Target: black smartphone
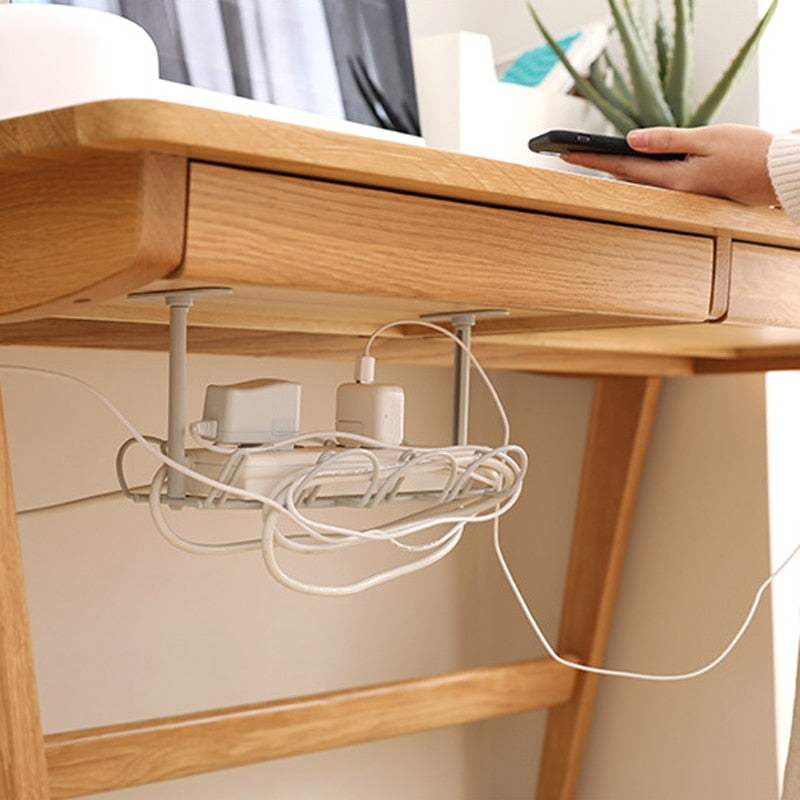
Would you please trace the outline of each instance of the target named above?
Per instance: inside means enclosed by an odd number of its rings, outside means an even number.
[[[649,154],[636,151],[628,145],[624,137],[604,135],[570,130],[552,130],[529,139],[528,146],[530,150],[540,153],[558,154],[574,152],[583,152],[644,157],[659,160],[681,160],[685,158],[686,153],[665,153]]]

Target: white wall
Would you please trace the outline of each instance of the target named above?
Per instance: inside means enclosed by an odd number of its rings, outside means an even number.
[[[800,4],[793,2],[781,2],[778,7],[773,20],[765,35],[759,53],[758,87],[759,109],[759,124],[773,131],[790,131],[800,129],[800,98],[797,91],[797,78],[800,73],[800,51],[797,47],[795,33],[800,27]],[[767,0],[760,0],[760,5],[763,10],[768,4]]]
[[[685,672],[704,665],[724,649],[744,618],[758,585],[770,572],[767,495],[765,408],[763,377],[727,376],[669,380],[665,385],[639,501],[607,657],[607,664],[663,673]],[[650,684],[611,679],[602,680],[578,798],[692,798],[773,798],[777,796],[773,695],[770,604],[768,599],[756,614],[752,626],[728,659],[707,675],[682,683]]]
[[[524,0],[406,0],[413,35],[430,35],[462,30],[486,34],[490,37],[495,55],[500,58],[540,44],[542,40],[529,14]],[[721,5],[716,2],[698,2],[696,6],[697,28],[696,75],[695,94],[699,101],[720,76],[755,25],[759,12],[759,0],[731,0],[724,5],[726,13],[720,14]],[[551,31],[555,33],[569,33],[584,23],[608,17],[608,6],[605,0],[573,0],[567,3],[556,0],[536,0],[534,5]],[[758,122],[759,65],[754,63],[722,107],[718,120],[754,124]],[[780,15],[791,15],[797,11],[780,9]],[[793,19],[784,17],[787,25]]]
[[[23,518],[20,524],[45,729],[55,731],[289,696],[527,657],[540,653],[500,580],[486,529],[471,530],[454,554],[425,572],[352,598],[322,599],[299,596],[273,583],[256,553],[217,558],[186,555],[161,541],[143,507],[116,501],[45,517]],[[269,785],[270,797],[479,799],[502,785],[504,798],[528,797],[535,778],[544,714],[528,714],[491,724],[450,729],[120,792],[110,796],[156,799],[185,795],[197,798],[261,798]],[[536,607],[553,631],[557,621],[590,392],[589,381],[507,374],[497,376],[520,440],[534,456],[529,489],[504,537],[511,561],[525,582],[537,586]],[[113,455],[126,432],[90,398],[77,389],[26,376],[1,377],[18,506],[22,508],[114,488]],[[3,347],[0,361],[55,369],[81,377],[105,392],[143,431],[164,435],[166,355]],[[303,385],[303,428],[309,430],[331,427],[335,386],[350,379],[352,364],[193,356],[189,363],[189,417],[199,415],[204,385],[267,375],[299,380]],[[379,366],[379,379],[400,382],[407,390],[409,440],[445,444],[450,432],[451,377],[448,369]],[[177,522],[206,534],[251,535],[259,520],[248,514],[215,512],[197,521],[182,511]],[[499,432],[494,413],[476,389],[474,438],[485,441]]]
[[[800,446],[800,422],[796,413],[800,400],[800,372],[781,372],[768,375],[766,385],[768,430],[770,535],[772,568],[777,570],[798,546],[798,530],[800,526],[800,497],[797,490],[797,456]],[[779,765],[784,763],[788,749],[796,681],[796,668],[800,623],[797,611],[800,606],[800,562],[795,557],[785,568],[772,589],[776,715],[777,758]]]
[[[609,643],[607,666],[662,674],[687,672],[702,666],[721,652],[742,622],[758,585],[771,569],[768,527],[765,410],[762,377],[723,376],[667,380],[663,387]],[[777,797],[770,602],[764,602],[742,642],[719,668],[700,678],[678,683],[653,683],[614,678],[602,678],[576,799],[581,800],[707,800],[710,796],[736,800]],[[512,399],[516,436],[522,436],[536,466],[528,484],[529,496],[504,527],[524,593],[552,641],[557,637],[558,609],[553,600],[562,593],[570,510],[564,505],[575,498],[578,462],[559,451],[566,442],[559,409],[551,436],[527,431],[525,404],[540,392],[540,378],[510,375],[498,383]],[[539,766],[538,755],[530,761],[524,754],[541,747],[545,715],[533,714],[476,727],[469,742],[483,770],[481,791],[468,797],[529,798],[523,789]],[[493,564],[485,563],[488,598],[480,597],[487,625],[483,652],[517,655],[531,638]],[[583,425],[589,402],[583,385],[564,381],[564,392],[572,395],[570,415]],[[499,616],[509,620],[500,630],[492,630],[490,620]]]
[[[459,596],[456,585],[459,556],[426,574],[353,598],[328,600],[305,597],[285,590],[268,578],[257,553],[217,558],[192,557],[174,550],[158,538],[144,509],[120,501],[44,519],[23,520],[21,526],[45,729],[53,731],[314,692],[449,669],[457,663],[461,645]],[[271,796],[367,798],[385,786],[386,797],[435,797],[439,786],[461,786],[460,733],[445,731],[385,744],[317,755],[121,793],[127,797],[262,797],[267,784]],[[112,452],[126,434],[82,392],[23,377],[3,380],[18,503],[22,507],[114,487]],[[4,361],[47,366],[83,377],[108,394],[145,431],[164,434],[165,355],[13,349],[3,352]],[[304,429],[330,429],[332,422],[332,396],[338,383],[351,379],[351,364],[292,363],[243,358],[190,358],[189,415],[201,413],[203,385],[269,375],[302,380]],[[440,441],[440,431],[448,429],[449,387],[438,369],[379,371],[384,378],[407,381],[412,374],[409,433],[415,440]],[[220,527],[228,535],[252,535],[259,527],[258,515],[231,513],[184,521],[177,521],[205,533]],[[425,766],[410,775],[409,762]]]
[[[21,527],[45,726],[49,731],[260,700],[543,654],[500,576],[485,529],[470,532],[451,559],[425,573],[355,598],[323,600],[297,596],[273,584],[255,554],[213,559],[173,551],[154,532],[144,509],[118,502],[47,518],[22,520]],[[765,513],[763,397],[759,378],[727,377],[667,382],[650,455],[610,644],[609,664],[656,671],[689,669],[715,654],[740,619],[752,588],[769,563]],[[775,796],[769,616],[761,611],[752,631],[723,668],[696,682],[666,686],[609,680],[602,683],[578,796],[582,800]],[[160,800],[181,791],[198,798],[261,797],[267,784],[272,796],[336,798],[528,798],[536,778],[546,714],[535,712],[505,719],[131,790],[119,796]],[[524,498],[503,527],[503,544],[523,590],[549,636],[555,640],[590,397],[591,382],[499,372],[496,382],[510,412],[514,437],[533,459]],[[79,392],[25,377],[6,377],[2,384],[20,508],[114,486],[110,460],[124,433]],[[56,368],[85,378],[110,395],[146,432],[164,432],[164,355],[4,347],[2,361]],[[304,388],[304,428],[328,427],[334,386],[349,378],[350,365],[243,358],[191,357],[189,406],[199,409],[204,383],[273,374],[302,381]],[[447,369],[382,368],[381,378],[404,383],[409,395],[409,435],[416,441],[441,441],[449,427],[450,385]],[[498,432],[493,412],[482,392],[475,392],[473,437],[482,440]],[[230,515],[223,528],[239,532],[239,515]],[[223,517],[202,525],[206,532]]]

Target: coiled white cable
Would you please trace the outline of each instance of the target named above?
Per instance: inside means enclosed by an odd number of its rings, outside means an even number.
[[[224,492],[253,501],[269,513],[286,518],[299,527],[299,533],[290,539],[271,523],[269,528],[280,543],[302,551],[310,552],[336,548],[362,541],[387,541],[403,549],[414,552],[435,547],[437,542],[419,546],[402,544],[401,538],[446,524],[462,527],[469,522],[489,520],[505,512],[518,499],[528,459],[522,449],[511,445],[500,448],[458,448],[460,454],[472,449],[474,453],[459,479],[450,483],[431,509],[377,528],[361,530],[313,521],[299,509],[297,500],[312,486],[344,481],[352,482],[354,477],[369,478],[363,501],[350,503],[352,507],[373,507],[384,495],[374,477],[357,465],[349,468],[337,467],[337,462],[358,457],[372,463],[376,456],[368,450],[342,450],[308,470],[302,470],[287,479],[286,484],[270,496],[244,490],[234,485],[222,483],[190,470],[185,474]],[[199,543],[182,537],[171,528],[164,517],[162,491],[166,469],[161,467],[153,480],[147,496],[154,523],[161,534],[176,547],[197,554],[229,553],[262,547],[261,538],[219,543]],[[480,483],[493,482],[493,492],[484,497],[479,490],[472,496],[454,491],[465,486],[465,476],[477,476]],[[422,450],[419,460],[425,466],[435,454],[443,453],[447,459],[453,456],[446,450]],[[392,483],[396,472],[412,469],[415,461],[401,461],[397,468],[388,470],[387,483]],[[300,534],[314,544],[303,546],[295,539]],[[488,505],[495,509],[489,513],[482,513]],[[486,474],[482,476],[476,471],[482,466]],[[405,454],[414,452],[406,447]]]
[[[502,503],[495,499],[490,500],[491,511],[475,505],[469,515],[443,513],[435,524],[428,520],[418,531],[437,524],[453,526],[430,544],[430,551],[421,559],[362,579],[345,586],[323,587],[307,584],[286,574],[275,557],[275,545],[306,552],[308,544],[295,536],[279,532],[277,522],[282,515],[287,515],[302,528],[300,534],[314,541],[314,548],[338,549],[369,539],[383,538],[401,547],[406,546],[397,537],[413,528],[411,517],[407,528],[398,520],[394,531],[378,530],[356,531],[335,526],[308,525],[304,515],[298,512],[288,485],[282,489],[287,506],[273,499],[209,477],[171,459],[163,452],[161,440],[143,436],[103,394],[86,382],[73,376],[48,370],[17,365],[0,364],[0,371],[32,374],[78,385],[100,401],[130,433],[131,437],[162,464],[151,484],[148,497],[154,521],[162,534],[177,547],[192,552],[238,552],[260,548],[268,569],[275,578],[295,590],[307,593],[337,595],[357,592],[432,564],[447,555],[458,543],[464,526],[471,522],[492,521],[495,552],[502,571],[528,622],[550,657],[569,668],[593,674],[653,681],[680,681],[700,676],[715,668],[729,655],[747,630],[766,590],[800,552],[800,543],[757,588],[750,608],[737,632],[718,656],[700,668],[683,673],[661,674],[602,668],[573,662],[562,658],[549,643],[518,586],[503,553],[500,542],[499,517],[516,502],[527,463],[523,450],[509,446],[509,426],[507,416],[495,388],[473,354],[467,349],[471,361],[482,378],[494,401],[503,422],[503,445],[492,452],[503,457],[502,471],[515,473],[506,460],[513,462],[512,452],[519,458],[518,479]],[[229,494],[258,505],[263,509],[264,524],[261,538],[209,545],[189,541],[177,535],[163,519],[161,492],[167,465],[222,494]],[[439,331],[464,348],[463,343],[446,329],[429,322],[417,320],[399,320],[380,327],[370,338],[364,351],[367,356],[374,339],[389,328],[399,325],[418,325]],[[29,514],[52,510],[121,494],[115,492],[30,510]],[[324,443],[337,434],[314,434],[316,440]],[[207,449],[230,453],[232,448],[206,444]],[[122,477],[123,493],[129,497],[137,492],[127,487]],[[294,444],[311,437],[301,436],[280,444]],[[387,447],[382,443],[364,439],[364,445]],[[250,452],[262,452],[276,447],[271,445]],[[201,439],[200,431],[196,429],[192,432]],[[347,434],[349,440],[356,438],[354,434]]]
[[[118,449],[117,475],[124,494],[131,499],[147,499],[155,527],[169,543],[190,553],[233,553],[260,548],[269,572],[287,587],[316,594],[347,594],[360,591],[432,564],[447,555],[457,544],[466,524],[494,519],[517,502],[527,466],[527,455],[519,448],[508,445],[508,418],[489,378],[468,349],[450,331],[432,323],[404,319],[381,327],[366,343],[365,359],[376,336],[396,325],[418,325],[444,334],[466,350],[493,398],[503,423],[504,443],[501,447],[435,448],[387,447],[384,443],[347,433],[348,442],[359,441],[368,446],[397,451],[397,462],[387,468],[369,448],[350,448],[328,454],[312,467],[288,478],[271,496],[245,490],[235,480],[243,462],[241,452],[205,442],[205,448],[231,456],[217,480],[169,459],[162,440],[141,435],[99,392],[78,379],[73,379],[105,404],[133,436]],[[167,466],[209,488],[205,497],[187,497],[186,505],[198,507],[226,507],[233,497],[263,509],[261,537],[209,543],[193,541],[177,533],[164,517],[163,484]],[[429,503],[426,510],[365,530],[325,524],[311,519],[298,507],[333,485],[358,479],[364,483],[361,494],[335,499],[332,503],[366,509],[393,502],[401,482],[436,463],[448,478],[435,492],[418,492],[416,497]],[[368,541],[388,544],[414,559],[343,586],[317,586],[290,577],[279,565],[275,552],[276,545],[307,553],[320,553]],[[124,455],[135,441],[162,462],[146,494],[129,489],[124,473]],[[310,441],[336,441],[341,435],[337,431],[300,436],[268,446],[248,448],[246,458],[253,454]],[[289,534],[280,530],[279,520],[289,520],[298,530]],[[196,438],[203,439],[202,425],[194,425],[191,430]],[[70,380],[71,376],[42,371],[57,379]],[[407,539],[427,533],[427,541]],[[35,371],[24,367],[18,371]]]

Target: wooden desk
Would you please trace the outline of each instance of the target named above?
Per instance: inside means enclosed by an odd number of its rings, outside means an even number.
[[[800,234],[779,211],[745,208],[723,201],[543,170],[151,100],[107,101],[0,122],[0,238],[2,242],[1,343],[150,349],[166,347],[166,309],[124,300],[129,290],[221,284],[234,288],[233,297],[206,299],[192,310],[188,345],[192,351],[348,359],[360,351],[364,336],[386,321],[432,312],[489,307],[509,308],[508,318],[481,321],[472,336],[475,352],[487,367],[597,376],[559,643],[560,651],[590,663],[601,664],[661,376],[800,367]],[[42,737],[7,452],[3,441],[0,480],[5,493],[0,526],[0,797],[16,798],[70,797],[540,707],[550,708],[538,797],[543,800],[573,796],[598,680],[544,660],[499,666],[240,708]],[[426,364],[450,361],[452,348],[409,327],[377,342],[379,357]]]

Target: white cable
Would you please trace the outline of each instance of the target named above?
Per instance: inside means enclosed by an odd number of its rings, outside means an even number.
[[[368,357],[373,343],[382,333],[394,327],[401,326],[419,326],[434,330],[449,338],[466,353],[474,367],[483,381],[493,400],[500,416],[503,427],[503,444],[508,444],[510,440],[510,426],[506,411],[493,384],[484,369],[468,346],[452,332],[444,327],[428,321],[416,319],[398,320],[386,324],[376,329],[371,335],[364,348],[364,356]]]
[[[259,539],[210,544],[205,544],[194,542],[178,535],[166,521],[163,514],[162,491],[166,481],[167,467],[162,465],[157,472],[151,484],[149,495],[149,507],[154,524],[161,535],[171,544],[177,548],[193,554],[217,554],[242,552],[256,549],[259,545]]]
[[[194,553],[232,553],[261,547],[269,570],[287,586],[316,594],[344,594],[362,590],[429,565],[446,555],[458,542],[464,525],[503,513],[518,497],[526,463],[523,458],[523,469],[516,473],[517,484],[509,499],[502,504],[500,497],[491,499],[496,508],[492,514],[468,513],[445,515],[432,513],[428,518],[418,518],[412,523],[396,525],[394,530],[376,529],[360,531],[315,523],[299,513],[289,490],[286,505],[272,498],[215,480],[172,459],[163,452],[161,441],[140,434],[128,419],[99,391],[81,379],[54,371],[14,365],[0,365],[0,369],[9,372],[40,375],[80,386],[104,405],[130,433],[133,438],[163,465],[154,477],[149,494],[150,510],[157,529],[172,545]],[[330,544],[330,535],[348,537],[354,540],[390,540],[427,530],[436,526],[451,525],[449,532],[432,544],[432,549],[413,561],[344,586],[313,586],[291,579],[276,563],[271,535],[277,528],[277,518],[287,516],[305,533],[322,538],[325,545]],[[191,541],[177,534],[164,519],[161,493],[165,470],[168,466],[211,488],[228,495],[255,502],[265,509],[265,520],[262,536],[258,539],[208,544]],[[341,470],[326,478],[352,479],[352,470]],[[121,471],[122,457],[130,445],[127,441],[120,449],[117,469]],[[313,470],[322,480],[326,465],[324,461]],[[375,493],[376,480],[373,476],[369,483],[367,496]],[[309,482],[307,474],[297,483],[300,489],[306,489]],[[375,466],[375,455],[367,450],[362,452]],[[121,482],[124,494],[131,494],[123,475]],[[480,459],[485,459],[485,449],[474,448]],[[427,459],[436,448],[422,449]],[[402,455],[410,451],[401,447],[397,450]]]
[[[99,390],[77,377],[46,369],[5,364],[0,364],[0,371],[37,375],[77,385],[85,390],[98,400],[128,431],[133,439],[137,442],[157,460],[166,466],[172,467],[187,476],[210,487],[234,494],[244,499],[272,505],[277,505],[270,499],[244,489],[219,482],[172,459],[159,449],[153,446],[150,441],[156,439],[141,434],[133,425]]]
[[[502,552],[499,533],[499,518],[518,498],[527,461],[523,450],[516,448],[522,455],[522,463],[516,484],[504,505],[493,499],[494,511],[488,514],[453,515],[437,518],[437,522],[420,527],[398,525],[402,535],[438,524],[450,524],[455,526],[434,544],[442,544],[422,559],[368,577],[345,586],[323,587],[303,583],[286,574],[280,567],[274,553],[273,536],[283,543],[290,542],[286,534],[277,535],[277,520],[280,515],[288,515],[312,536],[320,537],[320,530],[324,530],[323,543],[330,547],[376,537],[373,531],[361,531],[320,525],[316,531],[305,517],[270,498],[210,478],[171,459],[150,442],[155,439],[141,435],[121,412],[99,391],[79,378],[50,370],[0,363],[0,371],[39,375],[79,385],[102,403],[147,451],[163,464],[151,485],[150,496],[151,510],[161,533],[176,546],[191,552],[237,552],[261,547],[264,560],[271,574],[283,584],[298,591],[314,594],[342,595],[357,592],[431,564],[448,554],[458,542],[464,525],[473,522],[492,520],[494,549],[504,575],[528,622],[551,658],[571,669],[599,675],[654,681],[677,681],[695,678],[712,670],[728,656],[747,630],[766,590],[800,552],[800,543],[756,590],[752,604],[737,632],[718,656],[700,668],[683,673],[659,674],[596,667],[568,661],[560,656],[548,641],[525,600]],[[264,511],[264,533],[260,539],[209,545],[192,542],[178,536],[166,523],[163,517],[160,489],[163,483],[167,465],[211,488],[262,504]],[[430,323],[413,320],[391,323],[377,330],[367,345],[367,350],[378,333],[399,324],[418,324],[441,331],[457,342],[457,338],[444,329]],[[504,422],[506,445],[508,437],[508,419],[493,386],[470,352],[473,360],[494,397]],[[27,512],[34,513],[72,505],[69,501]],[[74,501],[79,503],[108,497],[104,494]],[[123,494],[131,493],[123,479]],[[495,451],[514,450],[513,445]],[[280,445],[272,445],[261,450],[267,450]],[[434,447],[424,453],[436,452]],[[299,441],[306,437],[294,437]],[[330,537],[342,537],[336,541]]]
[[[489,514],[472,513],[447,516],[439,515],[395,531],[390,531],[385,527],[362,531],[310,522],[298,512],[290,501],[285,507],[272,504],[265,513],[264,531],[261,540],[249,540],[219,544],[202,544],[190,541],[178,535],[165,521],[162,510],[161,493],[165,471],[162,467],[153,483],[150,495],[151,511],[159,532],[176,547],[192,553],[222,552],[229,553],[251,550],[260,545],[267,569],[276,580],[293,590],[316,595],[343,595],[356,593],[429,566],[444,557],[456,546],[467,523],[494,519],[513,503],[521,490],[521,482],[517,483],[514,494],[505,504]],[[429,552],[415,561],[382,571],[351,583],[337,586],[324,586],[308,584],[290,576],[279,565],[275,551],[275,542],[286,543],[284,535],[279,533],[278,519],[282,514],[301,524],[301,529],[313,537],[322,539],[322,548],[319,544],[304,548],[295,544],[292,549],[316,552],[361,541],[387,541],[398,545],[398,537],[434,526],[448,524],[452,526],[445,534],[425,548]],[[336,542],[330,543],[329,535],[344,537]],[[493,497],[490,502],[496,506],[497,502]],[[305,482],[305,475],[298,482]]]
[[[46,369],[6,364],[0,364],[0,371],[16,373],[37,375],[68,383],[76,384],[96,398],[128,431],[135,440],[160,462],[175,469],[192,478],[205,483],[210,486],[224,490],[235,489],[235,492],[246,499],[256,499],[251,493],[219,483],[199,473],[172,459],[149,442],[155,438],[142,435],[124,415],[96,388],[79,378],[66,374]]]
[[[761,584],[756,591],[750,608],[739,628],[730,641],[717,657],[701,667],[687,672],[668,674],[648,673],[595,667],[567,660],[559,656],[546,637],[530,609],[508,565],[501,548],[498,521],[495,520],[493,535],[494,547],[499,563],[509,585],[529,624],[549,655],[560,664],[579,671],[610,677],[619,677],[661,682],[686,680],[698,677],[709,672],[719,665],[731,652],[741,639],[752,621],[765,591],[800,552],[800,543],[788,556]]]
[[[392,472],[410,470],[415,455],[423,464],[440,455],[450,461],[469,453],[472,457],[457,480],[448,484],[441,500],[445,505],[374,528],[359,530],[312,521],[298,509],[297,501],[310,487],[351,480],[356,476],[366,478],[367,486],[361,502],[353,502],[354,507],[366,507],[371,496],[381,498],[384,492],[376,491],[378,471],[382,468],[373,450],[346,449],[334,453],[310,469],[301,470],[293,480],[288,479],[264,504],[264,525],[261,539],[211,544],[194,542],[177,534],[165,520],[162,509],[161,488],[164,478],[164,469],[160,469],[149,494],[151,513],[157,529],[174,546],[192,553],[231,553],[254,549],[260,545],[266,567],[273,577],[288,588],[310,594],[339,596],[356,593],[429,566],[447,555],[458,543],[466,524],[496,519],[515,503],[522,489],[522,478],[527,467],[527,456],[521,448],[510,445],[502,448],[463,446],[454,448],[424,449],[418,454],[408,448],[399,448],[407,460],[388,472],[392,481]],[[278,561],[275,549],[276,544],[298,552],[317,554],[367,541],[387,542],[399,548],[419,555],[416,560],[343,585],[327,586],[309,584],[287,574]],[[460,513],[444,513],[445,508],[469,478],[498,488],[506,487],[506,496],[497,495],[460,499]],[[451,526],[441,535],[429,543],[408,545],[401,538],[446,525]],[[289,518],[310,541],[306,544],[281,531],[277,521],[283,516]],[[478,472],[487,465],[492,468],[493,479]],[[368,467],[359,467],[357,459],[366,460]]]
[[[281,569],[275,556],[271,527],[274,523],[275,514],[269,514],[265,527],[265,534],[262,538],[263,547],[262,552],[267,569],[274,578],[286,586],[298,592],[315,595],[341,596],[357,593],[431,565],[445,556],[458,544],[464,525],[459,526],[458,532],[447,540],[443,546],[424,557],[413,562],[386,570],[346,585],[321,587],[317,585],[307,584],[291,577]]]
[[[466,524],[495,519],[515,502],[521,490],[521,473],[505,503],[499,505],[496,497],[487,502],[496,508],[490,513],[481,515],[479,507],[467,513],[444,516],[440,514],[418,519],[407,525],[396,522],[389,527],[357,531],[353,529],[313,522],[299,512],[294,501],[295,492],[302,492],[314,477],[323,481],[330,476],[303,473],[288,487],[280,493],[281,503],[270,503],[265,513],[264,530],[260,542],[265,565],[272,576],[282,584],[296,591],[317,595],[339,596],[356,593],[429,566],[444,557],[457,545]],[[324,586],[309,584],[292,577],[280,567],[275,550],[275,542],[302,552],[321,552],[357,543],[361,541],[387,541],[416,552],[430,551],[415,561],[385,570],[348,584],[333,586]],[[260,544],[258,539],[220,544],[203,544],[189,541],[174,532],[163,518],[160,488],[164,478],[163,467],[153,484],[150,495],[151,511],[158,529],[165,538],[177,547],[193,553],[222,552],[239,552],[253,549]],[[422,546],[405,546],[398,538],[444,524],[452,526],[435,541]],[[289,539],[278,529],[278,519],[282,514],[291,518],[316,543],[305,546]],[[352,479],[352,473],[345,472],[334,477]],[[375,458],[369,451],[358,451],[365,456]],[[332,466],[324,461],[316,470]],[[340,457],[353,456],[351,452],[343,451]],[[523,456],[521,460],[525,466],[524,452],[516,448]],[[481,458],[485,461],[487,453],[482,453]]]
[[[33,517],[95,504],[110,500],[122,498],[126,496],[125,490],[117,489],[77,498],[52,503],[41,506],[24,509],[18,509],[16,513],[18,517]],[[140,489],[147,487],[137,487]]]
[[[398,538],[446,524],[463,527],[466,523],[490,520],[503,513],[517,500],[522,487],[522,475],[527,462],[520,456],[522,466],[509,490],[508,498],[490,497],[489,502],[498,509],[490,514],[481,514],[479,505],[475,503],[475,509],[464,513],[444,515],[440,512],[421,514],[414,521],[404,525],[402,520],[393,522],[390,526],[365,530],[358,530],[312,521],[296,507],[296,494],[304,490],[311,481],[316,479],[324,483],[332,477],[339,480],[353,480],[353,471],[345,471],[332,476],[304,471],[289,485],[270,498],[254,492],[246,492],[248,498],[257,500],[273,512],[286,517],[299,526],[302,531],[320,544],[307,547],[292,541],[292,548],[308,553],[359,541],[390,541],[397,545]],[[173,545],[183,550],[196,554],[229,553],[255,549],[261,545],[260,539],[243,540],[221,543],[199,543],[182,537],[169,526],[162,511],[161,490],[165,475],[162,467],[153,480],[148,497],[152,516],[158,531]],[[317,472],[345,456],[353,457],[352,451],[341,451],[339,459],[332,458],[317,467]],[[372,451],[355,451],[364,457],[374,458]],[[341,537],[332,543],[330,536]],[[271,526],[270,530],[277,531],[277,526]],[[523,454],[520,448],[511,448]]]

